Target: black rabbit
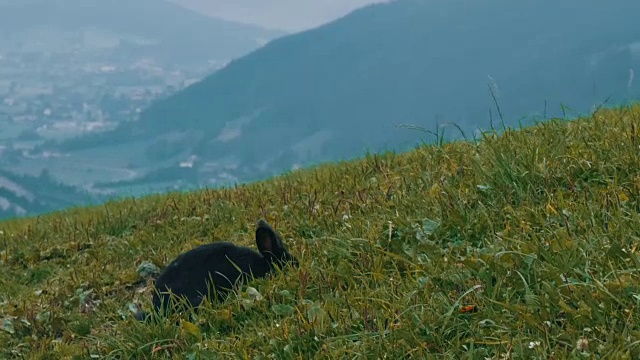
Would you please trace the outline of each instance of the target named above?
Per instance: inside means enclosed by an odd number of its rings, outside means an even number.
[[[257,223],[256,236],[256,243],[260,253],[245,247],[240,247],[228,242],[218,242],[202,245],[180,255],[168,265],[156,281],[153,299],[154,310],[163,314],[175,308],[177,299],[172,299],[169,291],[176,296],[185,298],[189,305],[197,308],[207,294],[212,301],[223,301],[227,296],[229,291],[239,282],[245,281],[252,277],[261,278],[266,276],[277,267],[282,268],[286,265],[297,267],[298,263],[297,259],[289,254],[280,237],[266,221],[261,220]],[[140,320],[146,319],[147,313],[140,312],[135,316]]]

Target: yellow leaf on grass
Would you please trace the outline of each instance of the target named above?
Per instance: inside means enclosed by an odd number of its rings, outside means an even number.
[[[429,193],[430,195],[435,197],[436,196],[440,193],[441,189],[441,188],[438,183],[436,183],[430,188]]]
[[[199,336],[200,334],[200,329],[194,324],[190,322],[182,320],[181,325],[182,329],[187,333],[194,336]]]
[[[629,200],[629,197],[624,193],[626,192],[620,192],[618,195],[619,199],[621,202],[625,202]]]
[[[223,309],[218,311],[218,316],[219,314],[220,318],[227,320],[231,320],[233,314],[231,310],[227,309]]]

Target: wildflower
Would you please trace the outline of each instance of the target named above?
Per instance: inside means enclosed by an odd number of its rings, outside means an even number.
[[[536,347],[536,346],[540,346],[541,342],[539,341],[532,341],[530,342],[529,343],[529,349],[532,349]]]
[[[576,344],[576,348],[581,352],[585,352],[588,348],[589,344],[588,340],[584,338],[580,338],[577,342]]]
[[[248,287],[246,292],[248,296],[252,299],[256,301],[260,301],[262,299],[262,295],[253,287]]]

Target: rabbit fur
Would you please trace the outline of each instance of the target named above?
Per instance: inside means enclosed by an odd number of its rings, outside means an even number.
[[[223,301],[236,284],[247,281],[252,278],[264,278],[277,267],[283,269],[286,265],[298,267],[298,260],[289,253],[278,233],[264,219],[257,222],[255,236],[256,243],[259,253],[247,247],[241,247],[228,242],[216,242],[203,245],[181,254],[167,266],[156,280],[153,298],[153,308],[157,313],[164,314],[179,307],[175,298],[169,294],[184,298],[187,304],[197,308],[207,295],[212,301]],[[136,315],[137,320],[143,320],[148,317],[148,313],[140,311]]]

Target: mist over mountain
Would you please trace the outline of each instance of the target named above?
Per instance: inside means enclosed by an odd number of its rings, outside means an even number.
[[[384,2],[388,0],[271,0],[267,1],[261,0],[170,0],[175,3],[213,17],[222,18],[229,20],[261,26],[273,29],[283,29],[292,32],[306,30],[334,20],[345,15],[355,9],[377,2]]]
[[[2,0],[0,4],[0,49],[17,51],[48,52],[77,51],[82,48],[101,50],[109,49],[118,51],[120,55],[130,57],[144,55],[156,57],[160,60],[184,63],[195,60],[206,59],[224,61],[243,55],[282,33],[280,32],[218,19],[214,19],[164,0]]]

